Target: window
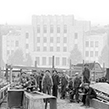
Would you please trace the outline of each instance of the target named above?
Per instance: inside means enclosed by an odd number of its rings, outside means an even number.
[[[53,25],[50,25],[50,33],[53,33]]]
[[[14,50],[11,50],[11,54],[15,53],[14,52]]]
[[[43,32],[46,33],[47,33],[47,26],[45,24],[43,27]]]
[[[42,65],[46,65],[46,57],[42,57]]]
[[[57,47],[57,50],[55,51],[60,52],[60,47]]]
[[[58,57],[56,57],[56,64],[57,66],[60,65],[60,58]]]
[[[29,47],[29,44],[26,44],[26,49],[30,48]]]
[[[94,45],[93,41],[90,42],[90,47],[93,47]]]
[[[43,39],[43,43],[46,43],[47,42],[47,38],[45,36]]]
[[[40,65],[40,57],[36,57],[37,65]]]
[[[40,51],[40,47],[38,45],[37,47],[37,51]]]
[[[14,45],[14,41],[11,41],[11,47],[15,46]]]
[[[67,33],[67,25],[64,25],[64,33]]]
[[[66,63],[67,61],[65,57],[63,57],[62,60],[62,65],[65,66],[66,66]]]
[[[45,45],[43,48],[43,51],[47,51],[47,47]]]
[[[10,52],[8,51],[10,50],[7,50],[7,54],[8,56]]]
[[[75,36],[74,36],[76,40],[78,37],[78,33],[75,33]]]
[[[16,48],[17,47],[19,46],[19,42],[17,40],[15,43]]]
[[[95,57],[98,57],[98,51],[95,51]]]
[[[54,51],[53,50],[53,47],[50,47],[50,52]]]
[[[40,37],[37,37],[37,43],[40,43]]]
[[[29,33],[27,31],[26,33],[26,37],[28,40],[29,36]]]
[[[67,52],[67,47],[63,47],[63,52]]]
[[[40,25],[37,25],[37,33],[40,33]]]
[[[90,57],[93,57],[93,51],[90,51]]]
[[[60,26],[58,24],[57,29],[57,33],[60,33]]]
[[[98,47],[98,41],[95,42],[95,47]]]
[[[89,41],[86,41],[86,42],[85,46],[88,47],[89,47]]]
[[[89,57],[89,51],[86,51],[85,54],[86,57]]]
[[[52,65],[52,57],[49,57],[49,65]]]
[[[50,37],[50,43],[53,43],[53,37]]]
[[[63,43],[67,43],[67,37],[64,37],[63,39]]]
[[[57,37],[57,43],[60,43],[60,37]]]
[[[10,45],[10,42],[8,40],[7,42],[7,47],[11,46]]]

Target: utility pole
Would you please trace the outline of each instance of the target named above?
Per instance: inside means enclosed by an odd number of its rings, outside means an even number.
[[[52,69],[54,69],[55,68],[54,63],[54,56],[52,56]]]
[[[83,28],[83,61],[84,59],[84,26]]]
[[[95,65],[95,60],[94,62],[94,81],[96,81],[96,76]]]
[[[35,59],[35,68],[37,68],[37,61]]]
[[[69,76],[71,77],[72,75],[71,64],[71,58],[70,61],[70,67],[69,72],[70,72]]]
[[[105,63],[103,63],[103,76],[104,78],[106,73],[105,72]]]

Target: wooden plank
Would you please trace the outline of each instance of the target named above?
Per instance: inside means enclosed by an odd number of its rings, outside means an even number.
[[[109,84],[107,83],[103,83],[99,82],[101,83],[96,83],[90,86],[93,88],[100,91],[105,93],[109,95]]]
[[[24,92],[26,97],[30,99],[38,99],[51,98],[56,98],[53,96],[49,95],[37,92],[37,94],[27,93],[29,92]]]

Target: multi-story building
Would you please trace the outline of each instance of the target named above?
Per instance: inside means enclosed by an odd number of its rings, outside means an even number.
[[[8,59],[8,58],[16,49],[21,48],[24,54],[26,60],[26,55],[29,54],[31,55],[33,61],[33,65],[36,59],[37,62],[37,66],[40,67],[52,67],[52,56],[54,56],[54,62],[55,68],[69,68],[69,59],[70,53],[73,49],[75,45],[77,45],[82,55],[83,58],[84,54],[84,37],[83,37],[85,32],[90,30],[90,26],[91,26],[90,22],[86,21],[79,21],[75,20],[73,15],[63,16],[65,15],[60,16],[54,15],[56,16],[47,15],[49,16],[34,16],[36,15],[32,16],[32,25],[30,26],[17,26],[17,27],[16,31],[11,31],[6,35],[3,36],[3,59],[6,64]],[[16,26],[14,27],[15,29],[16,27]]]
[[[10,55],[14,53],[14,51],[20,47],[20,43],[21,35],[19,31],[17,32],[11,32],[11,31],[6,35],[1,36],[3,37],[2,46],[3,44],[3,59],[6,64],[7,62],[7,61]]]
[[[85,62],[94,62],[94,61],[98,62],[99,60],[99,58],[101,55],[102,50],[107,43],[107,33],[102,33],[98,34],[91,34],[93,35],[88,34],[84,35],[84,55],[85,59],[84,57]]]
[[[70,53],[73,48],[75,44],[77,44],[79,49],[82,53],[83,55],[83,33],[90,30],[90,22],[78,21],[73,18],[75,17],[71,15],[67,16],[35,16],[35,14],[32,18],[33,33],[34,43],[33,41],[34,49],[33,54],[34,60],[38,60],[37,61],[38,66],[41,66],[46,67],[44,66],[50,67],[52,64],[52,56],[55,56],[55,67],[64,68],[69,68],[69,59]]]
[[[2,46],[3,53],[2,51],[3,60],[6,64],[10,55],[11,55],[18,49],[22,50],[25,58],[26,58],[27,53],[28,54],[31,54],[33,48],[32,43],[33,39],[32,38],[32,30],[31,26],[16,26],[20,28],[18,28],[14,30],[9,31],[9,33],[5,35],[2,36],[2,42],[3,48]]]

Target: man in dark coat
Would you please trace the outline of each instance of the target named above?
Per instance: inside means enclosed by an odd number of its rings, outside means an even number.
[[[67,78],[63,72],[61,79],[61,99],[65,99],[66,91],[66,87],[68,83]]]
[[[90,83],[90,71],[88,67],[88,64],[86,64],[84,65],[83,76],[83,82],[86,83]]]
[[[72,78],[70,78],[68,87],[69,89],[69,96],[70,102],[73,102],[73,82]]]
[[[54,70],[53,73],[52,77],[53,83],[53,89],[52,93],[53,91],[52,95],[56,97],[57,97],[57,93],[59,82],[59,77],[56,70]]]
[[[96,91],[95,93],[94,89],[89,86],[89,83],[85,83],[84,86],[84,94],[82,98],[83,105],[81,106],[85,106],[84,105],[88,107],[90,106],[90,101],[92,98],[96,98],[97,96]]]
[[[74,88],[74,92],[73,97],[75,94],[75,98],[76,102],[79,102],[79,92],[78,92],[81,82],[81,80],[79,76],[78,71],[75,75],[73,86]]]

